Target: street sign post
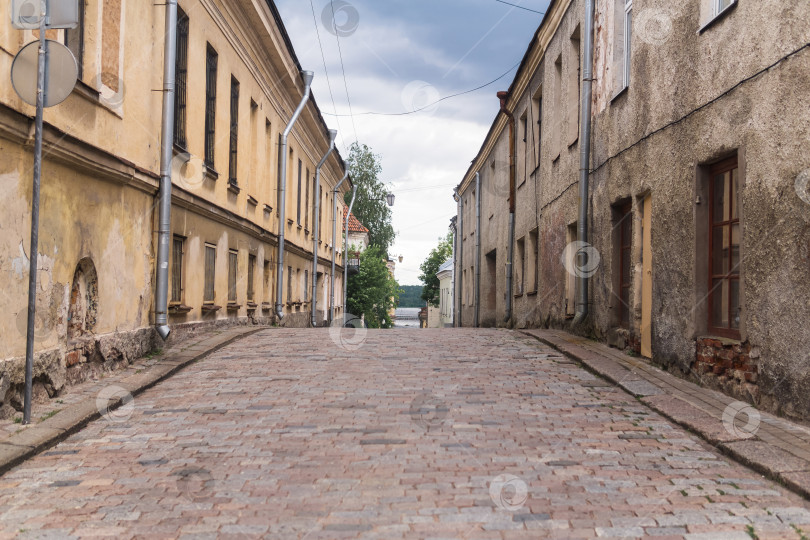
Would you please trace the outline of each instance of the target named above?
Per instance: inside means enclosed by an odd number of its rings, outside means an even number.
[[[18,28],[31,28],[17,24],[34,25],[39,28],[39,41],[27,45],[15,56],[11,76],[14,89],[24,101],[36,106],[33,175],[31,229],[29,260],[29,278],[23,423],[28,425],[31,416],[36,304],[40,191],[42,160],[43,126],[44,108],[59,104],[69,95],[75,85],[78,70],[76,61],[71,52],[61,44],[45,39],[47,28],[72,28],[78,22],[78,0],[12,0],[12,24]],[[76,10],[76,23],[71,23],[69,3],[73,3]],[[54,19],[55,26],[48,26],[49,6]],[[58,24],[72,24],[73,26],[58,26]]]
[[[46,0],[45,13],[45,25],[47,29],[72,29],[79,25],[79,3],[75,0]],[[28,30],[35,30],[40,28],[42,8],[40,4],[41,0],[12,0],[12,24],[14,28]]]

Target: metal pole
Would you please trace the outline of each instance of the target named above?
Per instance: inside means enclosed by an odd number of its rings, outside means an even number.
[[[45,21],[47,13],[46,0],[40,0],[40,23],[39,32],[40,41],[38,61],[35,130],[32,197],[31,235],[30,240],[29,277],[26,348],[23,424],[29,424],[31,415],[35,325],[37,272],[40,192],[42,157],[43,127],[43,118],[46,88],[47,84],[46,75],[47,46]]]
[[[341,180],[337,184],[333,190],[333,202],[332,235],[332,252],[331,263],[330,286],[329,324],[331,325],[334,319],[335,288],[334,281],[336,266],[335,260],[336,256],[336,240],[337,230],[336,226],[337,222],[337,198],[339,194],[339,189],[343,182],[348,178],[349,174],[348,169]]]
[[[357,189],[357,185],[353,186],[352,196],[345,219],[344,238],[345,236],[344,255],[344,270],[343,293],[343,328],[346,324],[347,306],[347,297],[348,263],[347,259],[348,253],[348,224],[355,199]]]
[[[165,27],[163,96],[161,128],[160,179],[158,214],[159,219],[155,297],[155,327],[159,335],[163,340],[167,339],[171,331],[168,325],[168,305],[169,259],[171,235],[171,209],[172,189],[171,166],[173,155],[175,104],[176,66],[177,14],[177,0],[166,0]]]
[[[475,236],[476,241],[475,250],[475,281],[474,302],[475,306],[473,327],[479,327],[480,301],[481,251],[481,205],[482,197],[480,172],[476,172],[475,178],[476,186],[476,213]]]

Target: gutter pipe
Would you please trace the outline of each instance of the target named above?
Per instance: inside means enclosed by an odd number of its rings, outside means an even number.
[[[479,327],[480,299],[481,253],[481,201],[482,197],[481,192],[481,185],[480,172],[476,172],[475,180],[476,184],[476,219],[475,232],[476,244],[475,267],[475,293],[474,302],[475,306],[474,319],[474,327]]]
[[[285,214],[286,198],[287,162],[287,143],[289,135],[309,99],[314,72],[308,71],[302,71],[301,73],[305,87],[302,99],[284,131],[280,136],[279,155],[279,175],[278,179],[279,187],[279,225],[277,271],[276,310],[276,315],[280,321],[284,317],[282,300],[284,277],[283,271],[284,267],[285,238],[286,218]]]
[[[589,183],[591,142],[591,118],[592,96],[594,40],[594,0],[585,0],[583,82],[580,124],[582,128],[580,151],[579,209],[578,218],[578,241],[583,245],[588,242]],[[576,300],[576,308],[573,325],[581,324],[589,314],[589,279],[585,272],[579,272]],[[577,255],[578,259],[577,266],[581,268],[587,265],[588,250],[580,250]]]
[[[516,168],[515,120],[513,114],[507,108],[506,103],[510,96],[509,92],[502,91],[496,94],[500,101],[501,111],[509,118],[509,147],[510,151],[509,194],[509,203],[508,244],[506,268],[507,287],[506,304],[506,312],[504,322],[509,323],[512,317],[513,279],[513,266],[515,223]]]
[[[344,176],[336,185],[333,190],[333,208],[332,231],[332,253],[331,264],[330,287],[329,324],[331,325],[334,320],[334,313],[335,291],[334,281],[335,275],[336,265],[335,261],[336,257],[337,216],[337,198],[339,194],[339,190],[342,183],[349,177],[349,171],[346,169]],[[346,263],[344,253],[344,267]]]
[[[172,187],[171,168],[174,134],[176,67],[177,15],[177,0],[166,0],[164,58],[163,97],[161,128],[160,172],[158,242],[156,269],[155,310],[155,327],[161,339],[166,340],[171,332],[168,321],[169,246],[171,237],[171,207]]]
[[[335,148],[335,141],[337,134],[337,130],[329,130],[329,149],[316,167],[314,195],[315,204],[313,218],[314,223],[313,238],[313,256],[312,281],[312,297],[311,322],[313,327],[317,327],[317,281],[318,253],[318,249],[320,229],[320,175],[321,169]]]
[[[348,265],[346,257],[348,256],[348,223],[355,200],[358,185],[353,185],[352,196],[345,219],[345,225],[344,232],[345,230],[344,260],[344,270],[343,293],[343,326],[346,326],[347,304],[347,295],[348,273]]]

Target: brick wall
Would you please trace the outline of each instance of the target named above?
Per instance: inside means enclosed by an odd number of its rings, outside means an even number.
[[[730,395],[752,401],[756,403],[759,399],[758,377],[759,373],[758,358],[752,358],[752,348],[749,342],[742,343],[706,337],[697,339],[696,346],[696,358],[693,366],[693,370],[704,384],[719,388]]]

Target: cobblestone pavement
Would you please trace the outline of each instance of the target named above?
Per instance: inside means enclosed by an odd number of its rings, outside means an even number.
[[[322,330],[273,330],[250,336],[189,367],[45,453],[0,477],[0,537],[47,537],[94,536],[118,538],[220,537],[317,538],[623,538],[646,537],[703,539],[806,538],[810,535],[810,503],[726,458],[711,447],[528,336],[501,330],[394,330],[342,335]]]

